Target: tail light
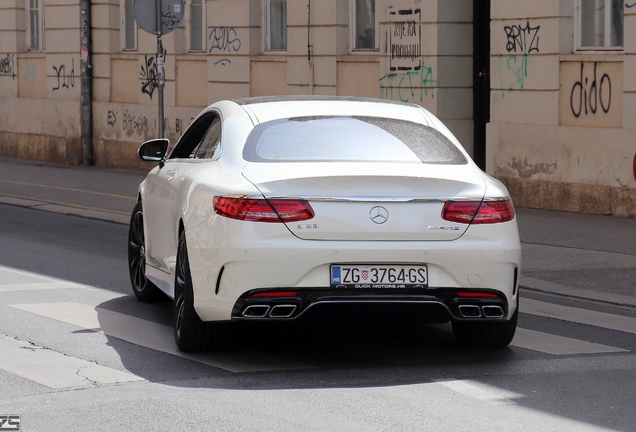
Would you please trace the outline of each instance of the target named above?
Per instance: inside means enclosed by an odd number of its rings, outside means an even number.
[[[213,198],[213,204],[215,213],[228,218],[247,221],[268,222],[291,222],[308,220],[314,217],[314,212],[309,203],[304,200],[293,200],[275,199],[271,200],[234,197],[222,197],[218,196]]]
[[[442,218],[447,221],[470,224],[488,224],[506,222],[513,220],[515,216],[514,208],[511,199],[501,201],[447,201],[442,211]]]

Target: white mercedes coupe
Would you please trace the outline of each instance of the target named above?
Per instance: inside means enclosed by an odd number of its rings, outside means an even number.
[[[229,322],[244,320],[256,321],[292,320],[311,315],[310,311],[336,307],[338,311],[377,306],[387,309],[416,308],[418,319],[425,322],[451,322],[456,340],[461,346],[487,348],[505,347],[511,342],[517,326],[521,251],[515,212],[508,192],[502,184],[479,169],[451,132],[436,117],[420,106],[373,99],[326,97],[283,96],[250,98],[217,102],[200,112],[168,155],[168,139],[147,140],[139,149],[140,159],[159,163],[139,186],[138,201],[131,215],[128,246],[129,271],[134,294],[141,301],[153,301],[161,291],[174,300],[174,333],[177,346],[184,351],[215,351],[222,347]]]

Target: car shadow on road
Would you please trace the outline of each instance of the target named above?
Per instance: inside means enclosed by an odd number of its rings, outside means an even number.
[[[436,377],[477,374],[496,365],[498,370],[508,362],[522,357],[519,352],[509,348],[497,350],[467,350],[456,345],[449,325],[424,325],[413,320],[417,309],[403,309],[391,314],[375,309],[316,309],[302,319],[286,322],[241,322],[229,324],[226,347],[219,353],[181,353],[174,343],[172,324],[172,302],[168,300],[151,303],[139,303],[131,296],[117,298],[101,304],[96,308],[101,328],[129,371],[147,380],[176,386],[222,388],[304,388],[378,386],[426,382]]]

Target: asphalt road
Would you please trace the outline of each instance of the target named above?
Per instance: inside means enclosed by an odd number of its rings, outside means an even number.
[[[522,297],[518,334],[510,348],[496,351],[458,349],[447,329],[393,322],[380,324],[371,317],[339,318],[282,325],[241,325],[233,328],[229,349],[222,354],[182,355],[173,347],[171,302],[140,304],[129,292],[126,258],[127,226],[0,204],[0,414],[20,414],[23,431],[112,430],[243,430],[485,431],[536,430],[565,431],[634,430],[636,418],[633,402],[636,396],[636,313],[634,309],[527,292]]]

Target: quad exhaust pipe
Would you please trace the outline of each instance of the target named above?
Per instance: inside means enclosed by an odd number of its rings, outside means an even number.
[[[267,317],[274,318],[288,318],[292,316],[296,310],[298,306],[287,304],[277,305],[271,307],[268,305],[253,305],[246,307],[242,314],[243,317],[248,318],[263,318]]]
[[[264,305],[251,305],[244,310],[242,315],[247,318],[262,318],[266,316],[270,310],[270,306]]]
[[[459,305],[458,308],[460,315],[464,318],[503,318],[505,315],[503,308],[501,306],[493,305],[485,305],[480,307],[476,305]]]

